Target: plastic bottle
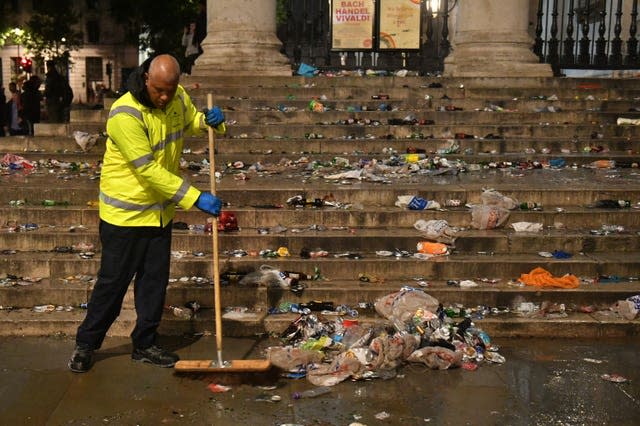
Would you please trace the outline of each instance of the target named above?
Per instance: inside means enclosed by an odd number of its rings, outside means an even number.
[[[533,202],[524,202],[519,205],[521,210],[533,210],[539,207],[539,206],[537,203]]]
[[[323,387],[319,387],[301,392],[295,392],[293,395],[293,399],[313,398],[331,392],[331,387],[325,386],[321,386]]]
[[[174,306],[169,306],[169,309],[171,309],[174,316],[184,319],[192,319],[193,317],[193,311],[190,309],[185,307],[185,308]]]
[[[298,280],[309,280],[313,279],[313,276],[305,273],[294,271],[283,271],[283,272],[287,277]]]
[[[334,303],[331,301],[325,301],[313,300],[306,303],[301,304],[301,307],[310,309],[312,311],[321,311],[326,310],[333,311],[334,309]]]

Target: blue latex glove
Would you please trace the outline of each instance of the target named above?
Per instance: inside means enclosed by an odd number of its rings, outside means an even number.
[[[212,127],[216,128],[226,120],[222,111],[218,106],[214,106],[213,108],[204,110],[206,124]]]
[[[220,213],[221,208],[222,204],[221,200],[217,197],[208,192],[202,192],[197,200],[195,204],[197,208],[205,212],[217,217]]]

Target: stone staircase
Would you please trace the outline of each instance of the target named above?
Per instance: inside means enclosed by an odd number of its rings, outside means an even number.
[[[627,321],[606,309],[617,300],[640,293],[640,170],[640,127],[616,124],[618,117],[639,118],[640,92],[634,80],[439,78],[401,77],[226,78],[207,81],[185,80],[196,105],[205,106],[208,92],[224,110],[229,123],[227,136],[216,139],[216,167],[222,174],[216,192],[237,215],[240,231],[219,233],[225,335],[234,336],[283,331],[298,314],[273,314],[274,307],[324,300],[358,310],[360,322],[380,320],[370,305],[378,298],[406,286],[421,287],[456,312],[462,305],[482,328],[494,336],[595,336],[634,335],[640,331],[640,320]],[[74,110],[69,125],[37,124],[35,137],[10,137],[0,140],[3,152],[21,155],[41,165],[30,171],[3,169],[0,196],[0,274],[23,278],[0,281],[0,335],[73,334],[85,312],[79,307],[88,300],[99,263],[97,198],[99,165],[104,148],[104,137],[86,154],[77,148],[73,132],[103,133],[108,110]],[[179,212],[175,220],[187,228],[174,230],[172,272],[167,304],[179,307],[196,300],[202,307],[193,319],[179,318],[168,309],[161,332],[172,334],[213,331],[213,308],[211,237],[202,231],[207,216],[194,209]],[[540,204],[542,209],[512,210],[504,226],[489,230],[472,229],[469,204],[479,204],[487,187],[519,201]],[[451,254],[426,260],[408,256],[424,238],[412,225],[419,220],[442,219],[459,229]],[[258,271],[264,265],[284,271],[320,274],[322,279],[302,281],[306,288],[301,292],[261,285],[241,285],[234,277]],[[209,189],[207,137],[189,139],[184,148],[185,172],[199,189]],[[514,280],[540,265],[555,275],[570,273],[582,278],[580,288],[568,290],[523,287]],[[434,160],[445,157],[456,169],[409,169],[404,154],[410,151]],[[408,210],[394,205],[399,196],[414,195],[441,203],[440,210]],[[112,334],[129,335],[135,317],[130,293]],[[360,179],[328,177],[374,164],[389,166],[386,171]],[[565,313],[520,314],[527,301],[539,306],[564,304]],[[286,202],[296,196],[331,200],[332,205],[295,207]],[[542,223],[545,229],[536,233],[516,233],[509,224],[518,222]],[[592,207],[600,200],[630,200],[631,207],[616,209]],[[83,242],[95,245],[96,256],[82,256],[68,249]],[[571,259],[544,258],[538,252],[571,252]],[[273,253],[281,247],[287,247],[290,257],[267,257],[259,253]],[[328,251],[325,257],[302,258],[301,251]],[[327,107],[325,112],[308,111],[313,98]],[[588,167],[599,161],[615,160],[616,168]],[[461,289],[454,283],[473,279],[479,286]],[[564,160],[565,167],[547,167],[558,158]],[[42,206],[43,199],[56,201],[54,206]],[[398,256],[380,256],[381,251],[397,252]],[[448,200],[459,200],[459,206],[446,205]]]

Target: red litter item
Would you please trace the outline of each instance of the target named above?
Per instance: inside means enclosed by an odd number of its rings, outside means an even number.
[[[226,232],[229,231],[235,231],[239,230],[238,224],[235,212],[229,211],[222,211],[218,218],[218,231]]]
[[[358,320],[348,319],[344,319],[343,321],[343,325],[346,329],[347,328],[360,324]]]
[[[465,370],[469,371],[473,371],[477,370],[478,366],[478,364],[471,362],[464,362],[461,367]]]
[[[207,387],[211,392],[216,393],[222,393],[231,390],[231,387],[222,385],[215,383],[210,383]]]

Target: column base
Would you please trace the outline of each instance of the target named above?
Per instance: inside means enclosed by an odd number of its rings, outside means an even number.
[[[531,50],[528,44],[520,42],[504,43],[499,42],[471,43],[467,42],[454,47],[453,52],[445,60],[443,75],[454,77],[553,77],[551,65],[538,62],[538,58]]]
[[[485,62],[475,61],[471,63],[448,63],[445,61],[443,76],[448,77],[553,77],[553,72],[550,65],[538,63],[534,64],[528,64],[508,62]]]
[[[261,32],[254,32],[248,31],[242,35],[232,31],[214,33],[204,41],[202,46],[204,53],[196,61],[192,69],[192,75],[201,77],[226,75],[241,76],[253,76],[257,75],[270,76],[291,76],[293,72],[288,58],[280,52],[281,44],[274,35]],[[250,42],[237,42],[244,39]]]
[[[451,53],[445,60],[443,75],[455,77],[553,77],[553,71],[549,64],[540,63],[538,58],[532,51],[532,39],[526,32],[508,31],[471,30],[456,31],[456,39]]]

